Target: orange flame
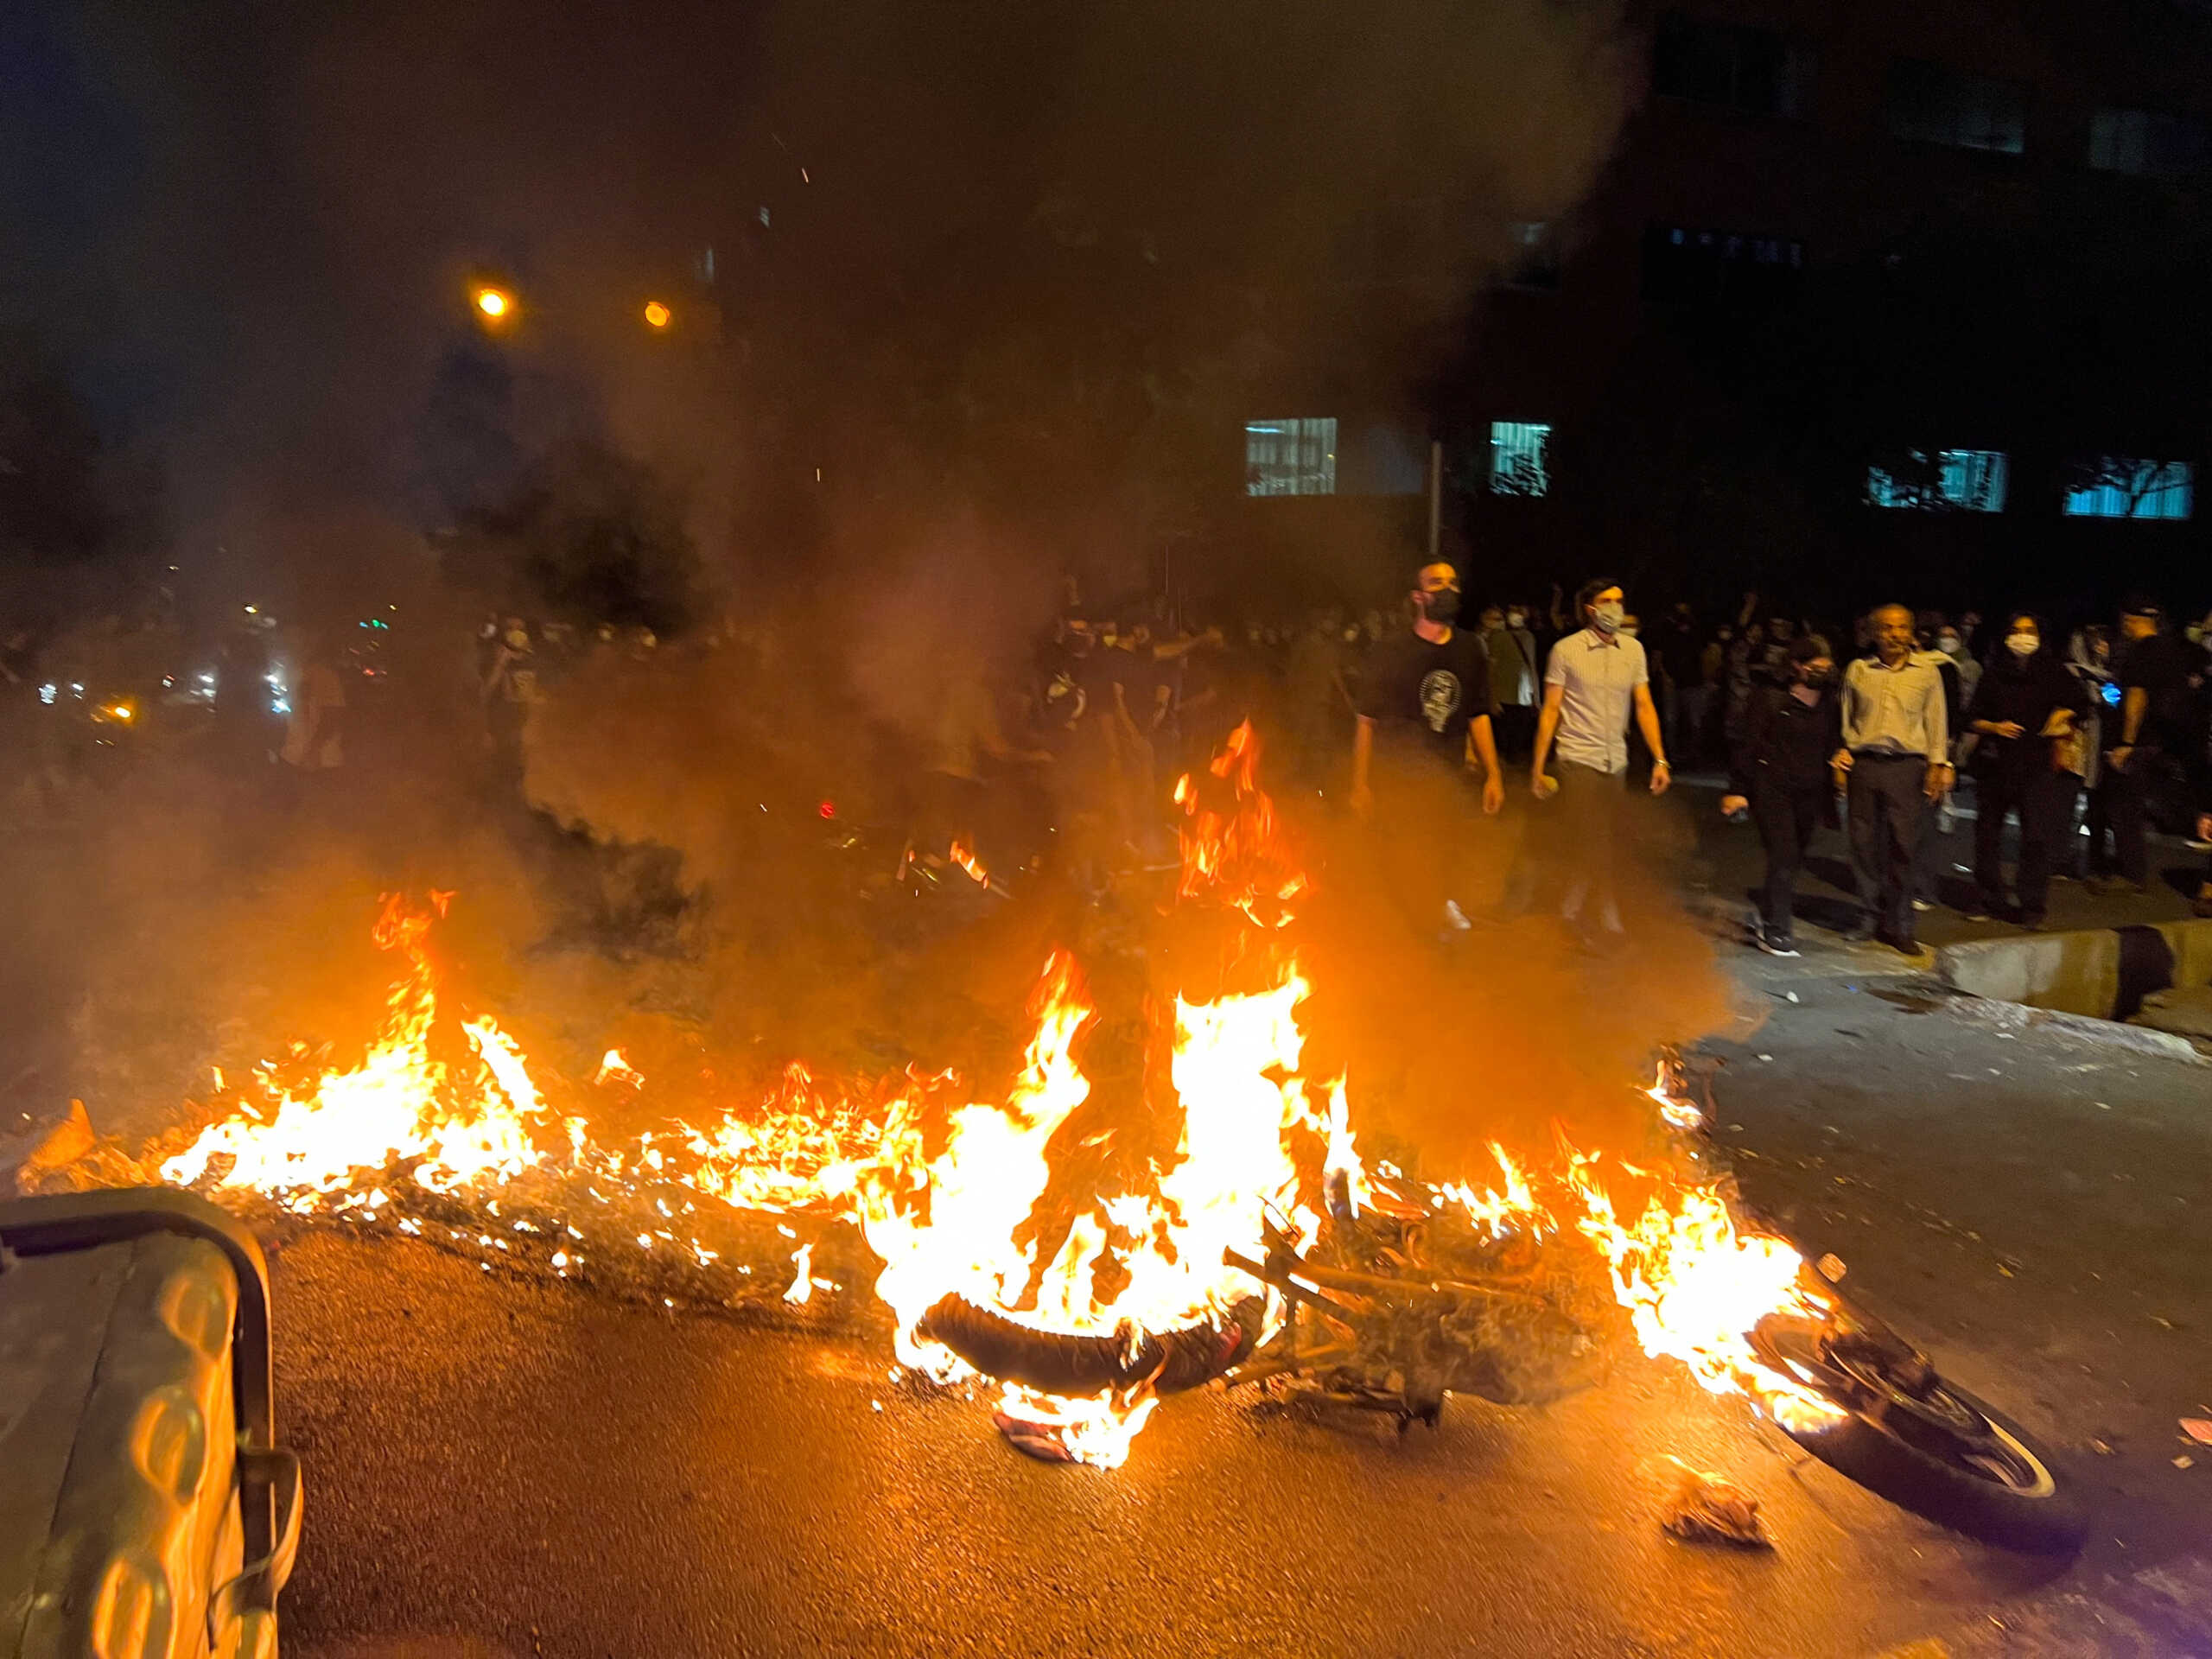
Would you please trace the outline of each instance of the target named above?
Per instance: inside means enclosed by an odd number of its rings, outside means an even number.
[[[461,1041],[441,1036],[429,933],[452,895],[437,892],[424,908],[388,897],[375,925],[376,943],[404,959],[381,1027],[359,1064],[291,1086],[269,1065],[218,1099],[231,1110],[162,1169],[177,1183],[258,1191],[302,1213],[322,1208],[385,1213],[390,1173],[497,1213],[500,1194],[526,1173],[681,1187],[740,1210],[853,1224],[880,1262],[874,1292],[894,1313],[899,1364],[944,1382],[973,1376],[959,1356],[920,1332],[925,1313],[950,1294],[1042,1331],[1117,1337],[1129,1344],[1228,1314],[1255,1291],[1225,1255],[1262,1255],[1271,1225],[1304,1249],[1318,1237],[1332,1191],[1357,1215],[1378,1198],[1356,1144],[1345,1079],[1307,1079],[1299,1012],[1312,986],[1296,955],[1276,944],[1307,888],[1258,779],[1259,741],[1246,724],[1200,778],[1180,779],[1180,900],[1237,917],[1270,940],[1258,988],[1197,1001],[1179,995],[1159,1016],[1167,1065],[1138,1102],[1103,1102],[1094,1146],[1125,1127],[1130,1105],[1177,1125],[1176,1149],[1084,1194],[1055,1192],[1054,1140],[1094,1093],[1077,1052],[1098,1017],[1074,957],[1061,950],[1047,960],[1029,1004],[1033,1026],[1019,1073],[999,1100],[965,1099],[956,1077],[913,1072],[871,1090],[826,1084],[793,1063],[764,1098],[620,1147],[597,1144],[582,1118],[557,1119],[534,1084],[520,1046],[489,1017],[456,1020]],[[1645,1351],[1681,1361],[1709,1392],[1745,1395],[1790,1421],[1825,1421],[1835,1408],[1759,1361],[1746,1336],[1767,1313],[1822,1312],[1786,1243],[1739,1230],[1719,1191],[1658,1181],[1634,1224],[1623,1224],[1591,1158],[1562,1143],[1558,1170],[1539,1174],[1493,1142],[1494,1181],[1438,1184],[1427,1198],[1493,1233],[1581,1238],[1598,1252]],[[1147,1383],[1116,1393],[1066,1400],[1009,1384],[1000,1390],[1001,1419],[1046,1433],[1076,1460],[1116,1465],[1157,1403]],[[796,1243],[785,1301],[801,1306],[833,1284],[814,1272],[815,1240]],[[594,1084],[644,1094],[646,1078],[609,1049]],[[639,1234],[640,1249],[675,1247],[705,1265],[715,1253],[663,1227]],[[988,878],[963,839],[951,855],[978,882]],[[1649,1093],[1665,1112],[1673,1103],[1664,1068]],[[565,1240],[552,1265],[564,1274],[582,1261]]]

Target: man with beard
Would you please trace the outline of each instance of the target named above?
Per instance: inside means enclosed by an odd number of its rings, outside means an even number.
[[[1669,789],[1671,775],[1643,649],[1638,639],[1623,634],[1626,614],[1622,588],[1608,577],[1585,582],[1575,602],[1585,626],[1559,640],[1550,653],[1533,756],[1532,788],[1539,801],[1558,794],[1569,881],[1561,915],[1594,945],[1617,946],[1626,939],[1616,891],[1616,865],[1629,762],[1627,732],[1631,718],[1653,757],[1649,788],[1655,796]],[[1546,772],[1556,741],[1559,766],[1556,778]],[[1586,927],[1585,903],[1595,912]]]
[[[1362,819],[1374,816],[1378,773],[1396,829],[1425,803],[1438,806],[1449,819],[1471,742],[1483,770],[1482,809],[1495,814],[1503,803],[1503,789],[1493,728],[1490,661],[1480,638],[1456,626],[1462,600],[1459,572],[1449,562],[1421,566],[1411,597],[1415,611],[1408,629],[1378,644],[1367,664],[1357,706],[1352,758],[1351,805]],[[1458,931],[1468,926],[1448,864],[1425,882],[1447,926]]]

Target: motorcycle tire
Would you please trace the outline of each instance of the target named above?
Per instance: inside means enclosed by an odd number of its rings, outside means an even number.
[[[2070,1556],[2086,1538],[2089,1517],[2078,1488],[2026,1432],[1979,1398],[1946,1380],[1936,1386],[1951,1402],[1979,1418],[2007,1450],[2006,1469],[1971,1469],[1933,1454],[1867,1417],[1854,1414],[1827,1427],[1784,1431],[1811,1453],[1844,1475],[1892,1503],[1974,1539],[2024,1553]]]
[[[1119,1337],[1065,1334],[1036,1330],[957,1296],[947,1296],[931,1307],[918,1324],[918,1333],[941,1343],[986,1376],[1063,1396],[1090,1395],[1124,1389],[1148,1380],[1158,1393],[1167,1394],[1199,1387],[1230,1369],[1250,1353],[1262,1303],[1256,1297],[1243,1300],[1222,1320],[1164,1333],[1147,1333],[1133,1349]]]

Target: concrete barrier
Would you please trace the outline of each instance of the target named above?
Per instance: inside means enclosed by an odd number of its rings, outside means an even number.
[[[1936,951],[1936,974],[1949,988],[1972,995],[2094,1018],[2125,1020],[2138,1012],[2145,995],[2168,988],[2212,983],[2212,920],[2187,920],[2082,931],[2031,934],[1944,945]]]

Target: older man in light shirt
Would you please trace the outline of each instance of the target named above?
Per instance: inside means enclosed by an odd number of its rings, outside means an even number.
[[[1947,703],[1939,670],[1915,649],[1914,615],[1902,605],[1890,604],[1872,613],[1876,655],[1851,662],[1843,677],[1841,747],[1831,760],[1840,779],[1847,780],[1849,836],[1857,884],[1866,914],[1845,937],[1856,942],[1878,937],[1906,955],[1918,955],[1910,899],[1910,870],[1924,811],[1952,785]]]
[[[1585,905],[1594,900],[1595,916],[1587,933],[1596,944],[1616,944],[1624,938],[1616,890],[1615,868],[1628,766],[1627,728],[1632,715],[1655,759],[1649,785],[1653,794],[1663,793],[1671,781],[1659,717],[1650,693],[1647,658],[1640,641],[1622,632],[1625,610],[1622,588],[1608,578],[1587,582],[1576,597],[1583,628],[1559,640],[1549,655],[1535,743],[1532,784],[1538,799],[1560,796],[1562,837],[1572,868],[1562,912],[1570,924],[1583,926]],[[1556,744],[1557,777],[1546,772]]]

